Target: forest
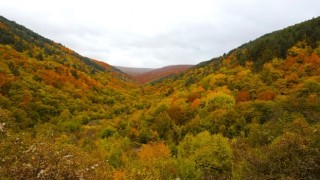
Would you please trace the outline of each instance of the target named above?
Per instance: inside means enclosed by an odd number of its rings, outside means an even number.
[[[172,179],[320,179],[320,17],[309,20],[268,34],[240,46],[221,56],[201,63],[177,75],[172,75],[144,85],[139,85],[128,75],[105,63],[85,57],[62,45],[52,41],[12,21],[0,16],[0,179]]]

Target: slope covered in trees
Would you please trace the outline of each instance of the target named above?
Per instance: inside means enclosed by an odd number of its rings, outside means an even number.
[[[1,151],[0,177],[12,179],[27,178],[34,179],[42,170],[45,180],[48,176],[59,178],[89,177],[103,177],[104,172],[98,176],[94,175],[94,170],[86,175],[81,171],[98,163],[100,168],[107,166],[99,163],[99,159],[90,155],[82,156],[86,148],[80,148],[95,143],[90,137],[83,138],[85,133],[96,132],[102,128],[95,128],[103,120],[111,119],[123,114],[130,114],[131,109],[140,103],[135,91],[126,92],[124,90],[134,88],[127,75],[105,64],[101,65],[90,59],[82,56],[71,50],[61,45],[51,41],[13,22],[0,17],[0,121]],[[59,162],[63,156],[71,157],[66,159],[69,162]]]
[[[155,68],[137,68],[127,67],[117,66],[113,66],[116,68],[129,75],[134,76],[141,75],[141,74],[149,72],[155,70]]]
[[[136,81],[140,84],[144,84],[152,82],[160,79],[169,76],[173,75],[178,74],[185,71],[193,66],[194,65],[171,65],[173,66],[168,66],[156,69],[148,72],[133,76]]]
[[[132,77],[132,78],[137,84],[142,85],[155,81],[156,81],[163,78],[181,73],[194,66],[192,65],[170,65],[172,66],[168,66],[160,68],[135,68],[125,67],[115,66],[115,68],[116,68],[127,74]]]
[[[106,179],[295,179],[319,179],[320,163],[320,118],[320,18],[316,18],[261,37],[234,50],[223,56],[201,63],[182,74],[174,75],[141,87],[136,87],[129,82],[126,76],[103,64],[84,60],[73,52],[48,40],[41,48],[36,41],[22,39],[22,34],[13,29],[21,27],[2,18],[0,26],[1,30],[0,61],[0,158],[0,177],[12,179],[30,178],[51,179],[65,178]],[[55,50],[52,55],[45,54],[44,47]],[[23,51],[16,47],[17,41],[22,41]],[[42,60],[36,57],[42,51]],[[24,28],[22,32],[30,32]]]

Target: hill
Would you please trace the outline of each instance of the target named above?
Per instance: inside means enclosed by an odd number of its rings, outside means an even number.
[[[149,72],[154,70],[154,68],[135,68],[129,67],[113,66],[116,68],[129,75],[134,77],[135,76],[141,75],[141,74]]]
[[[140,84],[145,84],[171,75],[178,74],[194,66],[192,65],[171,65],[173,66],[168,66],[152,70],[152,71],[147,72],[137,75],[133,76],[136,81]]]
[[[319,179],[320,163],[319,153],[320,145],[320,17],[262,36],[235,49],[224,55],[199,64],[179,74],[169,76],[139,87],[135,86],[126,75],[104,63],[83,57],[69,49],[40,36],[13,22],[0,18],[0,157],[0,178],[11,179],[177,179]]]
[[[82,56],[71,50],[59,44],[47,39],[15,23],[0,16],[0,58],[1,56],[0,73],[1,78],[0,87],[2,104],[16,116],[17,122],[21,122],[21,128],[25,128],[32,127],[39,122],[47,122],[54,118],[59,116],[63,111],[69,111],[71,115],[75,112],[81,114],[82,111],[90,114],[91,109],[96,115],[100,108],[103,112],[98,119],[113,116],[112,106],[115,100],[125,99],[128,94],[123,92],[127,88],[134,88],[129,76],[105,63]],[[83,104],[89,105],[93,106],[79,109],[75,105]]]
[[[312,179],[320,178],[315,172],[319,170],[319,160],[315,152],[319,151],[320,146],[313,144],[319,140],[318,134],[320,118],[320,100],[319,96],[320,80],[320,17],[277,31],[270,33],[237,48],[222,56],[202,63],[180,75],[162,79],[145,87],[153,90],[149,95],[156,94],[159,90],[161,99],[150,109],[154,108],[154,113],[152,117],[166,121],[167,128],[158,134],[169,142],[174,141],[175,134],[179,134],[178,147],[178,156],[187,161],[191,159],[196,163],[193,167],[202,169],[202,178],[251,179],[265,179],[272,178],[277,179],[282,177],[298,179],[306,174]],[[158,121],[148,127],[156,130],[165,125]],[[217,154],[224,155],[220,162],[215,164]],[[215,143],[221,143],[219,148],[215,149]],[[211,138],[217,138],[212,141],[205,141]],[[217,153],[220,147],[223,152]],[[229,144],[223,140],[232,141]],[[308,164],[309,169],[302,164]],[[236,158],[231,160],[227,158]]]
[[[141,85],[149,83],[171,75],[175,75],[185,71],[186,70],[194,66],[192,65],[170,65],[172,66],[168,66],[160,68],[140,68],[122,67],[116,66],[114,67],[131,76],[132,76],[133,80],[139,84]]]
[[[41,167],[49,168],[50,170],[45,177],[53,177],[52,172],[55,177],[72,179],[80,176],[80,169],[89,168],[98,163],[103,171],[108,171],[108,165],[101,164],[99,158],[88,154],[80,147],[89,141],[85,140],[82,133],[99,131],[102,127],[89,124],[98,124],[105,120],[114,118],[122,114],[131,114],[129,107],[134,107],[139,101],[135,92],[125,92],[126,89],[131,89],[135,87],[127,75],[104,63],[99,62],[83,56],[61,45],[43,37],[16,23],[0,16],[0,127],[0,156],[3,160],[0,166],[0,177],[12,179],[28,178],[34,179],[39,172],[37,169]],[[98,176],[92,172],[88,172],[82,177],[102,179],[105,173],[101,171]],[[52,163],[64,156],[70,156],[69,160],[74,164]],[[29,165],[25,170],[21,169],[25,163]],[[35,147],[33,151],[27,151],[29,147]],[[70,143],[63,143],[66,139]],[[58,168],[64,165],[64,169]],[[17,141],[12,141],[13,137]]]

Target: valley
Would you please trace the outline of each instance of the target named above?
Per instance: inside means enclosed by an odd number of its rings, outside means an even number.
[[[320,23],[319,17],[267,34],[233,49],[227,53],[195,65],[169,66],[157,69],[114,67],[106,63],[83,56],[65,46],[50,40],[20,25],[1,16],[0,21],[0,179],[319,179],[320,163]]]

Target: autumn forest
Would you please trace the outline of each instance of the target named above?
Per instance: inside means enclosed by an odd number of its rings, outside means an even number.
[[[12,21],[0,16],[0,179],[172,179],[320,179],[320,17],[309,20],[262,36],[209,61],[205,61],[190,68],[181,73],[167,76],[148,83],[137,83],[133,77],[103,62],[85,57],[66,47],[50,40]]]

